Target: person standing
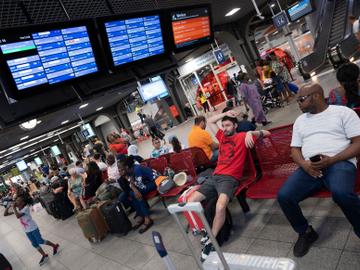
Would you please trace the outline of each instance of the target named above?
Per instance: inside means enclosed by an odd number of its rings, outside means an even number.
[[[254,122],[258,123],[262,123],[263,125],[264,126],[271,123],[267,121],[262,105],[259,93],[255,84],[251,84],[249,81],[249,78],[247,73],[241,73],[239,77],[241,84],[239,88],[239,91],[246,102],[252,110],[254,116],[253,121]]]
[[[59,250],[59,244],[54,244],[53,242],[43,239],[38,226],[32,218],[30,211],[30,198],[23,195],[18,197],[17,198],[15,204],[13,205],[14,213],[19,220],[24,229],[24,230],[32,245],[42,256],[39,265],[41,266],[46,263],[49,257],[44,251],[41,247],[41,245],[47,245],[53,247],[53,255],[57,254]]]
[[[294,161],[299,167],[287,180],[278,193],[277,198],[281,208],[294,230],[299,235],[293,249],[294,257],[301,257],[306,255],[313,243],[318,239],[318,235],[302,213],[299,203],[316,192],[325,187],[331,192],[333,200],[337,203],[353,227],[355,233],[360,239],[360,200],[354,190],[357,172],[356,163],[356,157],[360,155],[360,119],[354,111],[344,106],[326,105],[323,88],[318,84],[303,86],[299,92],[297,101],[303,114],[298,117],[294,124],[291,145],[291,154]]]
[[[206,97],[203,93],[203,92],[200,91],[199,94],[198,98],[199,98],[200,103],[203,108],[205,113],[208,112],[210,112],[210,109],[209,104]]]
[[[275,53],[276,52],[272,52],[270,53],[271,63],[271,68],[273,72],[280,77],[284,85],[284,87],[286,91],[285,95],[290,96],[292,95],[290,90],[288,86],[289,81],[290,83],[291,78],[288,70],[285,66],[278,58]]]
[[[160,138],[162,140],[164,137],[165,136],[158,128],[155,121],[154,120],[151,116],[147,115],[144,121],[147,126],[148,126],[150,135],[153,139],[156,138]]]

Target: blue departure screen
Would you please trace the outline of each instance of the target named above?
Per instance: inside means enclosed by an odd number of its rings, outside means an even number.
[[[0,38],[0,48],[10,70],[18,90],[23,90],[29,88],[46,84],[54,84],[86,75],[97,72],[98,69],[88,34],[86,26],[75,27],[41,32],[31,33],[29,35],[9,38]]]
[[[156,16],[149,16],[109,22],[105,23],[105,26],[113,60],[115,66],[118,66],[135,61],[164,53],[164,46],[159,16],[155,15]]]

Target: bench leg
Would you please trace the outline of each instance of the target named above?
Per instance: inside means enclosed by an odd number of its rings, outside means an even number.
[[[244,213],[245,214],[249,212],[250,210],[250,208],[246,200],[246,189],[245,189],[241,191],[237,197],[239,203]]]
[[[161,198],[162,203],[165,208],[166,209],[167,209],[167,205],[166,204],[165,199],[166,198],[162,197]]]

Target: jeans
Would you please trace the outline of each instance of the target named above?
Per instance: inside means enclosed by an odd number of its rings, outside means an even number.
[[[298,203],[305,199],[321,189],[321,188],[325,187],[331,192],[334,202],[337,203],[349,221],[352,225],[357,236],[360,238],[360,198],[355,194],[354,190],[356,179],[356,168],[350,161],[340,161],[323,170],[323,177],[319,178],[315,178],[309,175],[301,168],[297,169],[288,179],[278,193],[278,201],[282,210],[286,216],[295,231],[300,234],[304,234],[308,226],[308,222],[304,216]]]
[[[132,189],[127,191],[129,192],[123,191],[125,192],[121,193],[118,199],[124,204],[133,204],[136,210],[137,215],[143,217],[149,217],[150,215],[150,211],[147,203],[145,199],[140,200],[136,199],[135,194]],[[145,195],[151,191],[155,190],[157,188],[155,182],[147,182],[149,183],[145,183],[145,188],[143,189],[138,188],[139,192],[144,196]]]

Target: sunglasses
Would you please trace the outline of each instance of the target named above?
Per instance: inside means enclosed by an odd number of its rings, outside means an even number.
[[[312,95],[313,94],[308,94],[310,95],[300,96],[296,99],[298,103],[303,103],[306,99]]]

